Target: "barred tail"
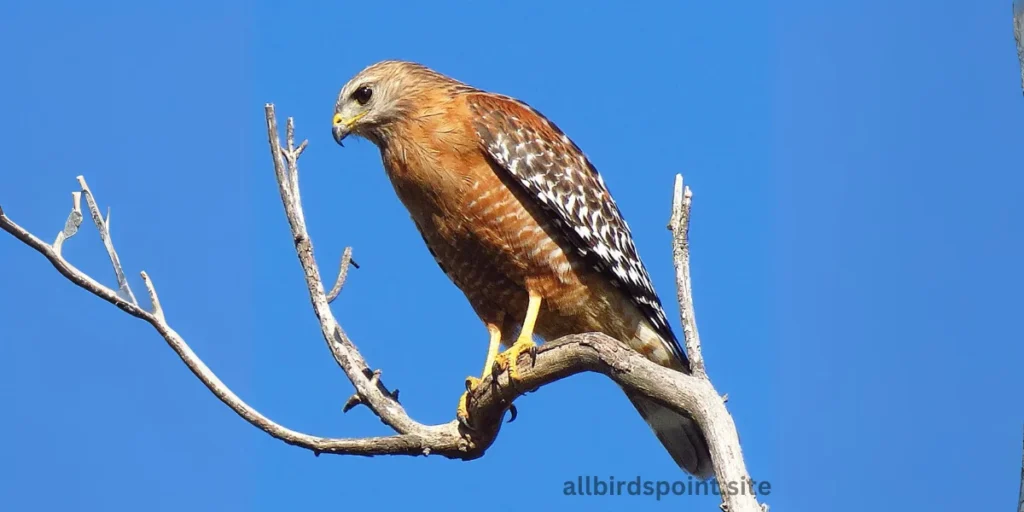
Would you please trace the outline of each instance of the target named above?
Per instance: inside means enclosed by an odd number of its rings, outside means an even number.
[[[714,476],[713,464],[707,442],[697,423],[691,416],[678,413],[642,395],[627,393],[627,396],[681,469],[701,479],[706,479]],[[641,322],[630,344],[634,348],[646,354],[649,359],[661,365],[682,371],[689,371],[685,356],[675,340],[666,340],[663,335],[648,322]]]
[[[696,422],[690,416],[677,413],[644,396],[626,393],[628,397],[680,468],[703,480],[715,475],[707,442]]]

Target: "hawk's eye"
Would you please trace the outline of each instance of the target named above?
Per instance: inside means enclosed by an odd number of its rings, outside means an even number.
[[[370,99],[372,95],[372,89],[367,86],[361,86],[353,92],[352,97],[355,101],[361,105],[365,105]]]

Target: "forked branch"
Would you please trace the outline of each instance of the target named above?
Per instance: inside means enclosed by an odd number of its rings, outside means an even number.
[[[462,427],[457,420],[438,425],[425,425],[412,419],[397,400],[397,391],[389,392],[380,380],[381,370],[372,370],[335,318],[329,306],[342,290],[351,260],[351,249],[345,249],[335,286],[326,294],[303,215],[298,184],[298,160],[308,143],[295,144],[293,120],[287,120],[285,144],[281,143],[273,105],[265,106],[270,149],[282,201],[315,314],[330,353],[356,389],[344,408],[364,405],[395,433],[391,435],[365,438],[326,438],[293,431],[267,418],[237,396],[207,367],[168,323],[153,281],[142,271],[152,310],[140,307],[129,287],[109,234],[109,215],[104,219],[83,177],[79,177],[80,190],[73,193],[74,206],[63,230],[51,246],[9,219],[0,207],[0,227],[41,254],[71,282],[153,326],[187,366],[216,397],[251,424],[286,443],[321,453],[360,455],[440,455],[448,458],[468,460],[480,457],[494,441],[512,401],[523,393],[584,371],[604,374],[630,392],[644,394],[679,412],[686,412],[696,419],[707,439],[719,482],[749,483],[734,423],[721,398],[706,376],[695,319],[689,273],[688,230],[691,195],[677,176],[670,225],[684,338],[694,371],[690,376],[659,366],[610,337],[594,333],[567,336],[540,346],[533,364],[519,364],[519,382],[512,387],[505,372],[487,376],[470,396],[468,406],[473,428]],[[119,294],[74,267],[61,254],[62,244],[75,234],[81,221],[80,199],[84,196],[114,268]],[[723,495],[723,507],[732,512],[751,512],[763,510],[751,493]]]

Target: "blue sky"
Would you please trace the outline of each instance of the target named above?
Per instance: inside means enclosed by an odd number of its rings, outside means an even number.
[[[672,176],[680,171],[695,191],[692,256],[697,314],[710,373],[735,416],[751,475],[774,485],[767,502],[781,510],[994,510],[1012,507],[1019,485],[1024,349],[1016,323],[1022,304],[1020,205],[1024,112],[1007,2],[947,1],[778,2],[599,5],[524,1],[502,6],[470,2],[253,4],[229,2],[25,2],[0,6],[6,157],[0,172],[0,203],[12,218],[47,240],[63,226],[77,174],[84,174],[102,205],[112,207],[113,237],[138,294],[140,269],[153,276],[170,322],[234,391],[281,424],[316,435],[353,436],[387,433],[367,410],[340,411],[352,389],[323,346],[296,262],[265,146],[261,105],[271,100],[310,142],[300,177],[308,222],[323,272],[332,278],[341,249],[351,244],[362,268],[354,272],[334,311],[363,352],[420,422],[450,421],[466,375],[479,371],[487,335],[464,300],[434,264],[387,181],[374,146],[364,140],[338,148],[328,135],[334,97],[343,82],[366,65],[385,58],[417,60],[471,84],[522,98],[549,116],[583,148],[606,177],[672,317],[676,314],[667,222]],[[563,497],[563,482],[584,475],[671,480],[684,478],[618,389],[599,376],[576,376],[519,400],[520,415],[483,459],[467,463],[442,459],[316,457],[270,438],[241,421],[198,382],[149,327],[66,282],[40,256],[10,238],[0,238],[0,508],[7,510],[299,510],[343,507],[572,510],[713,510],[714,498]],[[89,226],[64,249],[73,264],[110,284],[113,277],[96,233]]]

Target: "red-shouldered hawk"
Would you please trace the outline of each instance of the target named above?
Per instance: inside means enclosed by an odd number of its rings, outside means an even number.
[[[339,145],[348,134],[360,135],[378,145],[387,174],[438,265],[464,294],[491,334],[483,375],[496,366],[517,377],[516,358],[521,351],[534,349],[533,334],[548,340],[575,333],[601,332],[621,341],[660,365],[688,373],[690,365],[670,326],[626,224],[597,171],[581,151],[561,130],[534,109],[516,99],[482,91],[415,63],[385,60],[362,70],[341,89],[335,108],[333,134]],[[714,474],[705,437],[691,418],[676,413],[643,396],[629,394],[630,399],[681,468],[704,479]],[[460,418],[466,418],[464,394],[459,407]],[[470,376],[467,383],[471,388],[480,381]],[[498,355],[499,344],[510,348]]]

